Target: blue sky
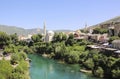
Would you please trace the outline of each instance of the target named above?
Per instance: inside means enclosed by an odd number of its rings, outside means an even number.
[[[83,28],[85,25],[86,22],[88,26],[89,26],[102,22],[109,19],[120,15],[120,0],[0,0],[0,24],[5,25],[16,26],[21,27],[26,29],[37,28],[43,28],[43,22],[46,21],[46,25],[48,30],[65,29],[75,30],[78,29]]]

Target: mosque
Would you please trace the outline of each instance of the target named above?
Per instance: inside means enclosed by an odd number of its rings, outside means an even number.
[[[47,31],[46,28],[46,23],[44,21],[44,31],[43,38],[44,42],[49,42],[53,40],[54,32],[52,31]]]

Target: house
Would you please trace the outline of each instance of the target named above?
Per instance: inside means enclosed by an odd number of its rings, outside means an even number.
[[[108,41],[108,34],[91,34],[88,36],[88,40],[92,40],[96,42],[102,42],[103,43]]]
[[[116,22],[114,25],[114,32],[115,36],[119,36],[118,35],[120,32],[120,22]]]
[[[120,49],[120,40],[113,40],[112,43],[112,47],[118,49]]]

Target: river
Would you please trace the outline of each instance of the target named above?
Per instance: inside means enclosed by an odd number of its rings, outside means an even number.
[[[99,79],[97,78],[92,77],[89,75],[87,75],[83,73],[79,72],[79,65],[75,65],[61,64],[54,60],[42,57],[38,55],[32,54],[28,56],[30,57],[29,58],[32,60],[30,70],[30,75],[31,79]]]

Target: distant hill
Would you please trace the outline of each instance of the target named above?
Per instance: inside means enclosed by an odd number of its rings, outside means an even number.
[[[26,35],[34,33],[38,33],[37,29],[25,29],[18,27],[14,26],[0,25],[0,31],[5,32],[8,34],[12,34],[17,33],[19,35]],[[41,33],[44,31],[41,29],[40,32]]]
[[[88,27],[88,29],[93,28],[99,27],[103,27],[104,25],[104,28],[108,28],[109,26],[109,24],[113,23],[120,22],[120,16],[116,16],[118,17],[115,17],[106,21],[103,22],[92,26]],[[107,26],[107,24],[108,24],[108,25]]]
[[[74,30],[72,30],[52,30],[55,32],[70,32]]]
[[[32,34],[43,33],[44,30],[43,29],[39,29],[39,32],[36,28],[32,29],[26,29],[14,26],[0,25],[0,31],[5,32],[8,34],[12,34],[17,33],[19,35],[25,35]],[[72,30],[52,30],[55,32],[70,32]]]

